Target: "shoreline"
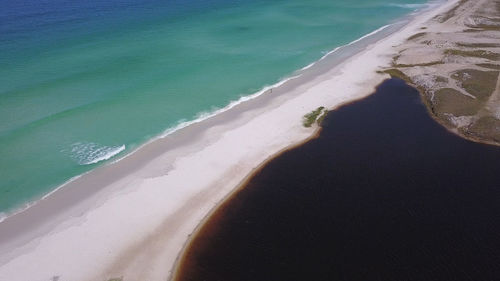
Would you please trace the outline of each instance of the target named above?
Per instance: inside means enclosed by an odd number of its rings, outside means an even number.
[[[155,141],[165,138],[187,127],[199,123],[223,113],[243,103],[250,101],[270,92],[272,93],[272,89],[277,88],[291,80],[301,77],[304,72],[325,59],[334,56],[336,52],[341,51],[369,37],[377,35],[386,29],[396,28],[398,30],[408,23],[412,17],[425,12],[435,6],[437,2],[444,2],[448,0],[432,0],[424,4],[417,4],[428,7],[420,8],[416,8],[416,10],[403,17],[403,21],[396,19],[392,22],[366,34],[344,45],[339,46],[327,52],[317,60],[281,78],[275,83],[270,85],[266,85],[256,92],[249,95],[242,96],[236,100],[229,101],[227,105],[221,108],[217,108],[212,111],[203,111],[198,113],[195,119],[187,121],[179,120],[175,126],[168,128],[158,135],[153,137],[144,143],[139,145],[131,151],[110,161],[102,166],[98,166],[91,170],[78,175],[74,176],[45,194],[37,196],[23,204],[10,210],[0,211],[0,224],[5,220],[11,217],[19,214],[27,210],[38,203],[39,201],[44,200],[62,188],[83,176],[93,172],[93,171],[115,163],[124,159],[139,151],[144,147]],[[349,58],[349,56],[341,55],[343,58],[338,60],[341,62]],[[390,31],[390,34],[396,31]],[[100,160],[94,163],[102,162]],[[121,150],[116,154],[120,154]]]
[[[173,265],[167,280],[170,281],[175,281],[177,278],[186,253],[194,240],[212,216],[226,204],[228,204],[233,197],[246,186],[250,179],[260,171],[271,161],[286,152],[302,145],[313,139],[317,138],[321,132],[322,128],[321,126],[315,125],[315,129],[311,136],[304,140],[283,149],[270,156],[256,167],[231,191],[218,202],[200,221],[186,240]],[[392,24],[388,24],[348,44],[336,48],[318,60],[304,67],[300,71],[308,69],[314,66],[315,64],[341,48],[345,47],[360,41],[369,36],[383,30]],[[350,100],[338,105],[334,108],[329,108],[328,111],[335,110],[366,98],[366,96],[358,99]],[[411,13],[408,17],[414,17],[419,15],[419,12],[422,13],[429,12],[424,9],[424,10]],[[428,106],[426,104],[425,107],[432,119],[438,121],[431,113]],[[385,80],[381,80],[380,83],[375,86],[373,90],[380,86]],[[422,94],[420,90],[418,90],[424,104],[425,104],[425,100],[421,96]],[[411,20],[407,23],[402,28],[411,23]],[[439,122],[437,123],[448,129],[448,128]],[[448,3],[444,2],[440,5],[443,6]],[[458,1],[447,1],[450,2],[458,3]],[[430,9],[431,7],[426,8]]]
[[[25,211],[35,205],[40,201],[46,199],[54,193],[77,179],[105,166],[111,165],[126,158],[139,151],[144,147],[155,141],[168,137],[185,128],[199,123],[223,113],[245,102],[258,98],[262,95],[272,93],[273,89],[277,88],[291,80],[301,77],[304,72],[323,60],[341,50],[369,37],[373,36],[386,29],[402,23],[397,22],[385,25],[353,41],[335,48],[325,54],[317,60],[297,70],[273,84],[264,86],[261,90],[249,95],[242,96],[236,100],[230,101],[226,106],[210,111],[199,112],[196,119],[185,121],[179,120],[178,124],[165,130],[161,133],[135,148],[131,151],[124,155],[104,164],[104,166],[99,166],[91,170],[75,176],[63,183],[44,195],[36,197],[14,209],[0,212],[0,223],[9,218]]]
[[[499,162],[500,150],[495,147],[478,145],[451,134],[430,118],[416,90],[399,79],[387,79],[377,88],[377,92],[359,101],[332,111],[327,116],[319,137],[274,159],[231,199],[217,209],[193,240],[185,254],[175,280],[252,280],[264,275],[283,280],[327,280],[333,276],[350,280],[366,280],[368,276],[384,276],[388,280],[425,279],[430,276],[438,280],[461,280],[460,276],[495,276],[499,265],[488,255],[475,255],[477,249],[490,249],[491,228],[481,227],[471,235],[469,224],[476,225],[477,213],[484,214],[486,210],[474,208],[478,204],[493,213],[499,208],[495,198],[498,191],[495,187],[499,179],[494,167]],[[464,168],[463,162],[480,162],[487,165]],[[486,215],[482,222],[489,226],[495,219]],[[428,249],[415,255],[406,246],[411,244],[411,249]],[[467,254],[455,257],[456,249]],[[426,264],[412,269],[412,264]],[[444,228],[435,227],[449,221]],[[456,187],[462,181],[465,186]],[[359,268],[367,269],[360,274]]]
[[[281,79],[274,84],[265,86],[260,90],[250,95],[243,96],[236,100],[230,101],[228,105],[222,108],[207,112],[200,112],[198,118],[188,121],[181,121],[173,127],[167,129],[162,133],[152,138],[145,143],[140,145],[136,148],[128,153],[109,162],[103,165],[73,177],[55,188],[51,191],[39,197],[29,201],[10,211],[0,212],[0,227],[2,222],[22,213],[26,211],[40,202],[47,199],[52,195],[73,182],[98,170],[114,164],[140,151],[143,147],[147,146],[156,141],[166,138],[175,137],[175,134],[190,126],[198,124],[234,108],[246,102],[256,99],[265,94],[272,93],[273,89],[277,88],[290,81],[301,77],[307,70],[320,63],[329,65],[337,60],[341,62],[348,59],[351,55],[342,54],[339,58],[333,57],[334,61],[322,62],[323,60],[335,55],[336,52],[343,51],[343,49],[355,44],[372,36],[375,36],[386,29],[395,28],[400,29],[403,22],[400,21],[385,25],[346,44],[335,48],[325,54],[317,60]],[[313,75],[320,75],[321,73],[313,73]],[[413,16],[412,12],[408,17]],[[355,50],[355,53],[360,52]]]
[[[462,0],[457,8],[449,11],[445,14],[438,17],[425,31],[415,35],[403,44],[397,47],[397,53],[393,58],[393,63],[383,71],[394,77],[401,78],[418,89],[430,115],[440,124],[452,132],[461,137],[474,142],[500,146],[499,118],[500,82],[498,75],[498,66],[500,45],[496,44],[499,38],[495,32],[500,26],[494,21],[500,12],[500,7],[495,6],[494,2],[486,0],[476,1]]]
[[[321,131],[321,127],[316,127],[313,134],[309,137],[297,143],[283,149],[271,155],[267,158],[250,172],[236,187],[227,194],[212,208],[210,210],[200,221],[193,230],[184,243],[181,250],[177,256],[172,266],[171,273],[167,280],[170,281],[176,280],[179,268],[182,263],[185,251],[189,248],[193,240],[212,216],[216,212],[236,195],[249,181],[254,175],[260,171],[271,161],[282,154],[286,152],[302,145],[313,139],[317,138]]]
[[[460,133],[456,128],[449,127],[444,121],[435,116],[431,109],[431,107],[428,102],[425,98],[425,90],[422,89],[417,85],[409,81],[407,83],[418,91],[423,103],[424,104],[429,115],[434,121],[443,127],[448,131],[452,133],[461,138],[480,144],[496,146],[500,146],[500,143],[488,140],[482,139],[478,137],[472,135],[468,135]]]
[[[313,129],[313,133],[307,138],[282,149],[271,155],[249,172],[245,178],[219,201],[200,221],[193,230],[185,242],[174,263],[171,270],[172,273],[167,280],[172,281],[176,280],[178,272],[183,261],[184,255],[191,245],[193,241],[204,226],[212,216],[215,213],[231,200],[234,196],[242,190],[254,176],[262,170],[268,163],[286,152],[294,149],[303,145],[311,140],[316,139],[320,135],[322,128],[316,124]],[[330,110],[336,110],[354,103],[365,98],[366,97],[361,97],[358,99],[347,101]],[[384,80],[375,87],[378,87]]]
[[[390,39],[397,43],[405,39],[408,32],[422,24],[437,11],[417,15],[397,31],[380,38],[367,38],[366,46],[345,50],[336,56],[328,56],[299,71],[300,77],[291,77],[272,92],[232,106],[229,110],[208,117],[183,128],[170,135],[155,139],[116,161],[98,168],[75,179],[26,211],[10,217],[0,224],[1,242],[0,277],[5,276],[12,280],[24,280],[22,275],[30,272],[19,272],[15,275],[9,275],[30,261],[51,254],[52,258],[39,268],[40,280],[48,279],[47,272],[64,279],[95,280],[123,276],[127,279],[146,275],[155,280],[166,274],[164,269],[146,265],[143,259],[150,258],[151,243],[162,241],[165,235],[164,228],[171,231],[173,225],[179,227],[155,261],[160,265],[167,261],[172,262],[170,251],[175,251],[172,267],[179,257],[178,253],[186,244],[186,237],[190,237],[208,214],[238,189],[241,184],[270,159],[313,137],[319,131],[302,128],[300,118],[311,109],[324,104],[331,109],[367,96],[388,75],[381,75],[371,71],[391,59],[387,55],[392,53]],[[207,167],[196,166],[199,161],[218,156],[222,148],[241,153],[229,160],[213,165],[220,171],[212,171]],[[82,245],[71,245],[70,251],[52,248],[61,239],[74,237],[87,232],[92,232],[88,240],[80,237]],[[185,182],[180,176],[189,177],[192,170],[204,173],[201,182],[191,179],[196,187],[182,187]],[[142,205],[155,202],[147,214],[136,214],[129,203],[135,203],[137,208]],[[179,186],[173,199],[159,200],[156,196],[172,195],[170,190],[165,191],[163,186]],[[73,261],[68,255],[77,247],[92,246]],[[112,226],[108,226],[103,214],[122,223],[136,222],[127,228],[115,222]],[[113,238],[99,242],[106,248],[104,252],[91,237],[102,237],[105,232]],[[343,87],[344,95],[328,95],[332,86]],[[364,56],[372,59],[371,69],[362,69]],[[365,70],[366,77],[361,78],[344,75]],[[453,0],[444,3],[435,10],[441,11],[457,2]],[[91,256],[110,251],[108,255],[92,260]],[[132,235],[124,235],[123,231],[132,228],[137,231]],[[246,145],[242,154],[240,143],[234,144],[235,139]],[[259,138],[254,142],[244,143],[249,138]],[[116,215],[124,207],[128,208],[127,212]],[[59,272],[57,268],[64,268],[64,261],[69,266]],[[164,203],[171,203],[170,208],[163,207]],[[55,209],[51,202],[59,202]],[[174,180],[166,179],[173,173]],[[179,214],[180,209],[189,214]],[[151,242],[150,237],[160,240]],[[191,163],[181,165],[183,160]],[[168,223],[169,219],[177,221]]]

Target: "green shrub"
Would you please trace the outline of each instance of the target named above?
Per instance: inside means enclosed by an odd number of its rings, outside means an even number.
[[[323,106],[319,107],[315,110],[303,116],[303,123],[304,127],[311,127],[312,125],[323,112],[324,111],[326,111],[324,107]],[[323,117],[325,115],[324,113],[322,117]],[[321,118],[321,119],[322,120],[324,118]],[[319,119],[318,121],[320,121]]]

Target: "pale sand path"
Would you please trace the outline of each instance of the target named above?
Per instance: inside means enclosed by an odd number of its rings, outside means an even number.
[[[58,275],[60,280],[107,280],[107,278],[124,276],[124,280],[166,280],[186,240],[203,218],[256,167],[271,156],[288,147],[305,140],[314,133],[314,129],[302,128],[301,117],[319,106],[334,108],[344,103],[365,97],[387,76],[375,73],[379,68],[388,64],[394,54],[393,47],[415,33],[431,18],[455,5],[456,0],[450,0],[441,6],[416,17],[401,30],[369,46],[361,52],[337,65],[334,60],[325,59],[301,73],[301,77],[291,80],[267,94],[238,106],[222,114],[184,129],[173,135],[148,144],[132,155],[114,164],[105,166],[81,177],[26,211],[0,223],[0,280],[17,281],[47,281]]]
[[[500,107],[499,109],[496,105],[500,103],[500,74],[497,79],[497,82],[495,90],[492,94],[488,101],[486,106],[484,107],[487,109],[494,115],[496,116],[496,118],[500,119]]]

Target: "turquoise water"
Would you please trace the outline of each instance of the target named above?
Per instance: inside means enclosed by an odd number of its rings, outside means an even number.
[[[334,48],[352,41],[420,7],[424,0],[307,0],[277,0],[273,1],[223,0],[204,1],[198,0],[170,1],[148,0],[73,1],[67,0],[0,0],[0,143],[0,211],[9,211],[43,195],[71,178],[127,153],[147,141],[184,121],[196,119],[202,112],[209,112],[276,82],[316,60]]]

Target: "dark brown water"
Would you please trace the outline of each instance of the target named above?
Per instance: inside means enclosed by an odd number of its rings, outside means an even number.
[[[274,159],[255,175],[245,187],[216,212],[193,241],[182,263],[178,281],[291,281],[352,280],[367,281],[500,280],[500,148],[467,141],[448,132],[429,117],[416,91],[399,80],[392,79],[382,84],[374,95],[328,114],[319,137]]]

